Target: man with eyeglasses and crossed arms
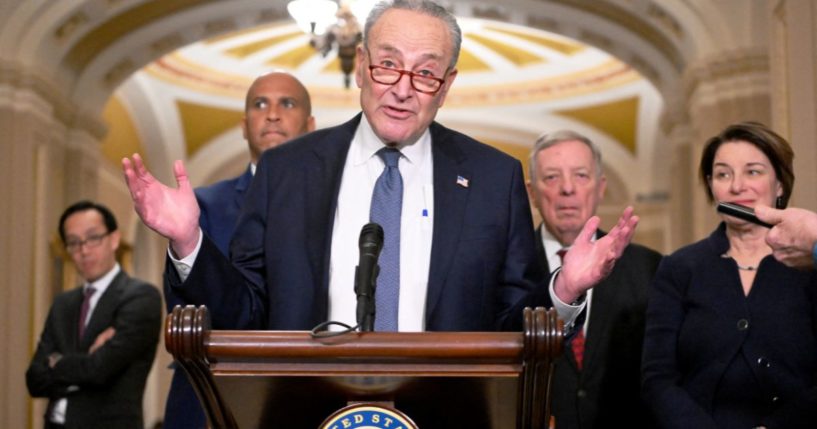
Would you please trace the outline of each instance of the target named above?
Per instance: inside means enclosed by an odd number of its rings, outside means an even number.
[[[26,375],[28,389],[32,397],[49,397],[44,427],[48,429],[67,428],[144,428],[142,404],[144,388],[155,354],[159,338],[162,316],[162,302],[158,288],[127,275],[115,260],[120,238],[116,220],[107,207],[88,201],[81,201],[67,208],[60,218],[59,229],[60,237],[85,284],[56,296]]]
[[[535,261],[531,214],[519,161],[433,121],[457,75],[456,66],[462,35],[454,16],[429,0],[397,0],[377,3],[366,21],[362,46],[358,46],[355,80],[360,90],[361,113],[343,125],[314,132],[263,153],[232,243],[228,261],[198,229],[198,210],[182,163],[175,163],[176,190],[160,184],[145,168],[137,154],[122,162],[136,210],[147,225],[171,241],[166,281],[188,300],[209,306],[214,328],[308,330],[329,319],[355,325],[355,296],[353,289],[361,227],[371,221],[383,226],[385,238],[377,281],[375,330],[408,331],[471,331],[520,330],[524,306],[550,305],[552,296],[569,322],[581,308],[582,293],[606,274],[632,236],[637,219],[628,208],[612,232],[594,243],[589,240],[599,221],[592,219],[555,281],[547,284]]]

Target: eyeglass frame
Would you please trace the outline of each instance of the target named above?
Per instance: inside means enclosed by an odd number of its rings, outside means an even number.
[[[81,250],[85,246],[90,249],[91,248],[95,248],[99,246],[104,238],[110,235],[113,231],[106,231],[105,233],[92,235],[82,240],[70,240],[65,242],[65,249],[70,253],[74,253]]]
[[[446,78],[440,78],[433,76],[424,76],[409,70],[392,68],[371,64],[372,57],[367,47],[367,56],[370,63],[368,67],[370,76],[373,81],[379,84],[393,86],[400,82],[400,81],[404,75],[408,75],[410,84],[414,90],[423,94],[434,95],[440,91],[446,82]],[[381,69],[399,73],[399,77],[394,82],[390,83],[380,81],[375,78],[373,72],[374,69]],[[439,86],[433,91],[427,91],[417,88],[414,81],[415,76],[425,79],[430,79],[439,83]],[[442,76],[447,76],[451,67],[447,67]]]

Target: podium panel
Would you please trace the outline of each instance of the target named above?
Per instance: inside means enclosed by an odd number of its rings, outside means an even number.
[[[222,394],[236,421],[237,428],[271,427],[306,428],[318,428],[326,418],[349,403],[365,402],[384,403],[405,413],[421,428],[459,427],[516,429],[516,394],[518,387],[516,380],[509,378],[478,379],[459,377],[316,377],[288,376],[274,378],[251,376],[216,377],[216,386]],[[376,391],[384,392],[388,391],[388,395],[378,395]],[[503,400],[508,397],[515,399],[509,402]]]
[[[460,427],[494,429],[545,428],[549,419],[549,387],[553,359],[562,352],[562,326],[554,311],[525,309],[525,332],[426,332],[418,333],[356,332],[328,338],[313,338],[309,332],[279,331],[210,331],[207,308],[189,306],[175,308],[167,320],[165,336],[167,348],[187,374],[203,406],[211,426],[215,428],[318,428],[324,420],[340,409],[355,403],[381,404],[401,411],[421,428]]]

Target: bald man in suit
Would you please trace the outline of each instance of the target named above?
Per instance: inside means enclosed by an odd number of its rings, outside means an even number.
[[[308,91],[297,78],[286,72],[274,71],[260,76],[254,80],[246,94],[244,118],[241,123],[243,134],[248,146],[250,162],[244,173],[237,177],[196,189],[195,193],[200,209],[199,225],[204,234],[208,236],[222,254],[229,257],[229,246],[250,185],[263,152],[301,135],[314,130],[315,124],[311,111],[311,101]],[[183,371],[177,368],[174,373],[166,404],[164,429],[199,429],[206,427],[206,418],[193,389]],[[177,305],[195,304],[172,288],[166,286],[164,290],[168,312]]]

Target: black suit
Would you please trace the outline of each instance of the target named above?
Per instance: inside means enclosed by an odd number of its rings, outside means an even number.
[[[640,367],[645,321],[648,287],[661,259],[660,253],[636,244],[630,244],[616,263],[610,275],[593,289],[588,330],[586,334],[583,369],[579,372],[569,342],[566,346],[564,355],[556,360],[552,388],[552,413],[556,420],[556,427],[560,429],[609,427],[618,424],[631,428],[647,427],[651,426],[647,408],[640,399]],[[550,271],[542,241],[541,228],[536,231],[538,258],[544,270]],[[604,234],[599,230],[598,237]]]
[[[359,115],[343,125],[314,132],[267,151],[262,156],[231,246],[232,265],[206,237],[188,278],[183,284],[171,263],[166,271],[166,279],[176,294],[188,302],[208,305],[213,327],[219,329],[260,329],[301,330],[310,329],[327,319],[329,300],[329,264],[333,225],[339,188],[349,147],[360,119]],[[425,329],[440,331],[491,331],[501,329],[521,329],[523,306],[548,306],[549,300],[546,284],[540,288],[542,276],[535,262],[531,216],[520,163],[507,155],[433,122],[430,127],[432,145],[434,198],[433,233],[426,305]],[[349,279],[349,294],[353,293],[353,279]]]
[[[147,377],[154,358],[161,328],[162,306],[160,293],[155,287],[129,276],[122,271],[112,280],[94,309],[82,338],[78,338],[78,323],[83,294],[81,287],[59,294],[52,305],[35,354],[26,373],[28,390],[33,397],[48,397],[52,402],[60,398],[68,398],[65,419],[65,428],[143,428],[142,398]],[[96,337],[108,327],[114,327],[116,334],[92,354],[87,354]],[[49,368],[49,356],[57,352],[63,356],[53,368]],[[79,390],[69,390],[69,386],[78,386]]]

